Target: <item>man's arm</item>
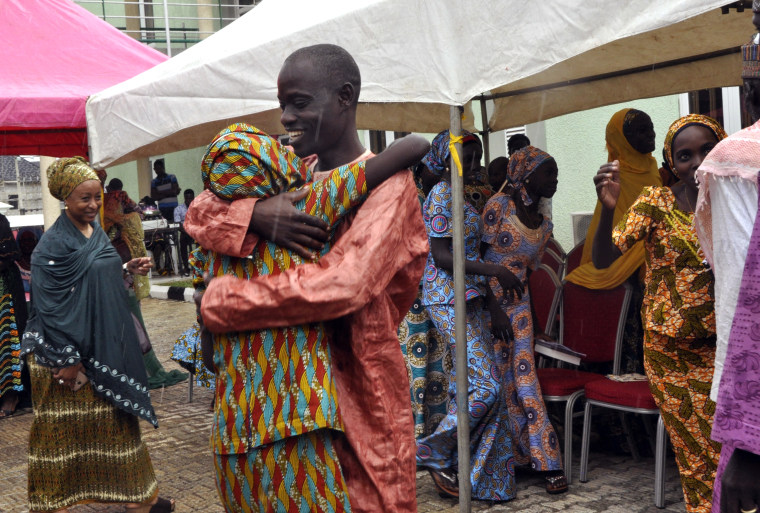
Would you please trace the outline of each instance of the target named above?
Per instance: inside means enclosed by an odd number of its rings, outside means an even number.
[[[229,256],[242,257],[249,256],[261,236],[284,248],[295,252],[307,259],[312,259],[312,250],[321,249],[327,237],[327,224],[320,219],[295,208],[293,204],[306,196],[308,190],[304,188],[298,191],[280,194],[270,198],[258,200],[253,198],[230,201],[219,198],[209,191],[205,190],[194,200],[189,208],[185,222],[185,228],[188,234],[203,247]]]
[[[205,325],[214,333],[258,329],[332,319],[354,312],[364,306],[374,297],[387,290],[397,304],[409,298],[409,290],[417,288],[428,251],[427,238],[411,173],[405,172],[396,175],[377,188],[357,211],[347,230],[339,237],[330,250],[318,263],[302,265],[275,276],[267,276],[248,281],[228,276],[212,279],[203,298],[201,310]]]
[[[178,184],[178,182],[175,175],[170,175],[171,181],[171,190],[165,196],[170,197],[178,195],[181,189],[180,188]]]

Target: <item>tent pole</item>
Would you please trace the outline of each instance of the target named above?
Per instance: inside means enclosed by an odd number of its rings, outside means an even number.
[[[490,131],[488,123],[487,107],[487,103],[485,99],[481,96],[480,100],[481,112],[482,131],[483,145],[483,153],[485,165],[487,168],[490,163]]]
[[[42,195],[42,205],[44,225],[44,229],[48,230],[54,223],[61,214],[61,202],[52,196],[48,189],[47,168],[57,159],[53,157],[41,156],[39,161]]]
[[[164,15],[165,29],[165,36],[167,48],[167,56],[171,58],[172,57],[171,42],[171,38],[169,22],[168,4],[167,0],[163,0]]]
[[[450,166],[451,173],[453,221],[453,270],[455,301],[455,359],[456,381],[458,470],[459,480],[459,513],[469,513],[471,508],[470,457],[470,446],[468,394],[468,372],[465,288],[464,217],[464,201],[463,178],[453,160],[453,154]],[[450,109],[450,131],[453,136],[461,136],[463,107],[453,105]],[[457,154],[461,155],[462,149],[461,143],[455,145]]]

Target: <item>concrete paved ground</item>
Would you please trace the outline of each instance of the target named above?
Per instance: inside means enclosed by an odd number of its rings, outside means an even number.
[[[209,411],[211,392],[196,387],[192,404],[187,401],[187,382],[170,388],[153,392],[153,402],[161,426],[154,430],[146,423],[141,423],[158,478],[161,495],[176,498],[177,512],[221,513],[216,493],[211,455],[208,439],[212,415]],[[546,495],[541,477],[527,473],[518,473],[518,498],[508,503],[494,504],[473,501],[472,511],[541,513],[564,511],[578,513],[602,512],[629,513],[657,511],[676,512],[685,511],[674,459],[669,457],[666,468],[666,510],[657,510],[653,504],[654,461],[649,457],[635,463],[631,457],[592,453],[590,461],[590,482],[578,483],[578,458],[574,464],[575,479],[568,493],[556,496]],[[28,511],[26,504],[26,467],[28,431],[32,420],[31,413],[0,420],[0,513],[24,513]],[[179,367],[169,359],[174,340],[194,321],[194,304],[154,299],[145,299],[143,303],[143,313],[156,353],[168,370]],[[427,473],[417,472],[417,497],[419,512],[459,512],[456,501],[439,498]],[[122,506],[84,505],[71,509],[74,513],[97,512],[122,512]]]

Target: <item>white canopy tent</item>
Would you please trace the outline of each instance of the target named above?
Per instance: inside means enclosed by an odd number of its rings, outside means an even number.
[[[705,88],[739,84],[740,62],[736,51],[752,31],[750,11],[721,13],[725,0],[629,0],[614,2],[607,0],[448,0],[444,2],[410,0],[266,0],[236,22],[174,58],[134,78],[91,97],[86,107],[91,161],[97,167],[207,144],[216,132],[232,121],[247,121],[270,133],[281,133],[275,78],[285,57],[297,48],[327,42],[342,45],[355,57],[363,76],[358,118],[359,128],[433,132],[449,127],[454,135],[461,132],[461,108],[474,98],[493,98],[496,104],[489,128],[499,129],[615,102]],[[454,279],[457,328],[465,325],[462,179],[452,172]],[[459,474],[469,475],[469,432],[467,418],[467,369],[465,329],[456,329]],[[460,512],[470,510],[469,479],[460,479]]]
[[[720,14],[725,0],[629,0],[624,2],[560,0],[525,2],[521,0],[448,0],[444,3],[421,0],[266,0],[234,23],[175,57],[134,78],[91,97],[86,107],[92,164],[102,167],[143,157],[205,145],[219,129],[234,120],[245,120],[271,133],[281,133],[275,78],[286,55],[300,47],[321,42],[339,43],[356,58],[362,73],[361,103],[358,116],[359,128],[435,132],[449,126],[448,106],[460,105],[491,91],[499,95],[490,127],[500,129],[583,109],[638,98],[738,83],[738,45],[747,40],[752,27],[750,10]]]

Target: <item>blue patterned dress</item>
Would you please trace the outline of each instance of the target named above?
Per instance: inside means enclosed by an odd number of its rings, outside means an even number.
[[[505,296],[497,280],[491,278],[490,285],[502,308],[509,316],[515,336],[514,344],[496,340],[496,351],[506,356],[502,369],[502,379],[506,392],[507,403],[512,424],[513,444],[518,465],[530,464],[535,471],[562,470],[561,455],[556,433],[548,417],[536,371],[533,347],[533,324],[530,297],[527,280],[528,270],[537,268],[553,227],[552,222],[545,218],[537,229],[529,229],[518,219],[513,199],[504,193],[499,193],[489,200],[483,213],[484,229],[482,241],[489,245],[483,260],[507,267],[526,287],[521,299],[513,301]]]
[[[499,376],[499,366],[494,353],[493,340],[486,324],[482,298],[485,294],[485,280],[484,276],[466,275],[467,319],[467,352],[468,358],[471,471],[472,497],[483,500],[509,500],[515,496],[514,462],[508,415]],[[434,469],[456,468],[457,462],[457,444],[456,371],[452,368],[448,389],[450,401],[448,413],[432,434],[418,441],[416,458],[419,465]],[[453,357],[455,353],[454,332],[454,288],[451,273],[436,266],[431,253],[423,278],[423,303],[438,331],[448,340]],[[440,181],[430,192],[423,208],[423,217],[430,238],[452,238],[452,206],[451,187],[448,181]],[[480,260],[479,249],[481,233],[481,220],[476,210],[465,202],[465,255],[468,260]]]
[[[410,394],[414,420],[415,438],[421,438],[433,432],[448,411],[448,382],[452,366],[448,343],[438,332],[422,302],[422,285],[424,280],[420,280],[418,296],[398,328],[398,337],[407,368],[410,385]],[[422,209],[426,198],[422,190],[418,187],[418,198]]]

